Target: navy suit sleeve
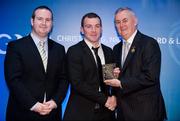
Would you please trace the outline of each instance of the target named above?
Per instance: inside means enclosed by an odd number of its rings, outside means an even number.
[[[12,42],[10,42],[7,47],[7,52],[5,57],[4,66],[5,79],[7,83],[10,93],[15,96],[13,98],[19,102],[23,107],[29,110],[37,101],[35,98],[33,98],[31,94],[22,82],[24,82],[27,80],[22,80],[23,68],[23,64],[20,52],[18,46],[16,46],[16,44]]]

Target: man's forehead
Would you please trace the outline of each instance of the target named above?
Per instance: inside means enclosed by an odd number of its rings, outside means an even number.
[[[133,13],[131,11],[125,10],[123,11],[122,11],[116,14],[116,17],[120,17],[122,19],[133,17]]]

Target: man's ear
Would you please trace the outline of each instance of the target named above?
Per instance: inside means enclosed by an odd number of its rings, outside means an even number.
[[[33,26],[33,21],[34,21],[32,17],[31,19],[31,26]]]
[[[138,25],[138,21],[137,17],[134,18],[135,26],[137,26]]]
[[[83,27],[80,27],[80,30],[81,34],[84,34],[84,30]]]

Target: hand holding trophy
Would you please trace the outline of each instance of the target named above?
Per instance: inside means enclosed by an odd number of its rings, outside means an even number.
[[[108,80],[110,80],[118,78],[120,72],[119,68],[116,68],[116,63],[112,63],[103,65],[102,66],[103,80],[106,85],[108,85],[106,82]],[[117,104],[116,99],[116,98],[113,94],[111,85],[109,85],[110,88],[109,92],[109,96],[107,101],[105,105],[108,109],[113,110],[111,111],[115,110]]]
[[[102,67],[103,77],[104,81],[110,79],[117,79],[120,72],[119,68],[116,68],[116,64],[114,63],[109,63],[111,64],[106,64],[102,65]]]
[[[119,75],[120,71],[120,69],[116,67],[116,64],[115,63],[112,63],[108,64],[102,65],[102,69],[104,82],[105,84],[113,87],[121,87],[121,83],[120,80],[118,80]]]

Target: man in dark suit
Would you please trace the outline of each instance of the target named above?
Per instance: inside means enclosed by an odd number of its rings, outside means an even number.
[[[38,6],[33,12],[31,20],[32,32],[27,36],[15,41],[13,41],[8,44],[6,57],[5,58],[4,67],[5,77],[9,90],[9,98],[7,107],[6,118],[7,121],[23,121],[27,120],[32,121],[57,121],[61,120],[61,103],[65,97],[68,84],[65,77],[65,50],[63,46],[59,44],[48,38],[48,34],[50,33],[52,28],[53,14],[51,10],[46,6]]]
[[[109,95],[110,87],[105,85],[102,81],[102,72],[99,74],[100,64],[110,63],[114,62],[113,59],[113,50],[108,47],[100,43],[100,39],[102,32],[102,25],[100,17],[94,13],[88,13],[84,15],[81,21],[81,33],[83,34],[84,40],[74,45],[69,48],[67,53],[68,77],[71,84],[71,91],[69,100],[65,111],[64,120],[112,120],[113,112],[116,106],[116,99],[114,95]],[[96,48],[99,52],[93,52]]]
[[[118,32],[122,37],[123,40],[113,47],[113,51],[115,55],[117,65],[118,65],[121,71],[118,79],[106,80],[105,83],[112,86],[117,87],[117,91],[118,119],[121,120],[128,120],[130,121],[135,120],[139,121],[140,120],[146,121],[153,120],[163,121],[166,117],[165,105],[160,88],[160,79],[159,81],[160,76],[161,58],[161,54],[159,46],[156,40],[141,33],[137,29],[138,20],[131,8],[119,8],[115,14],[115,25]]]

